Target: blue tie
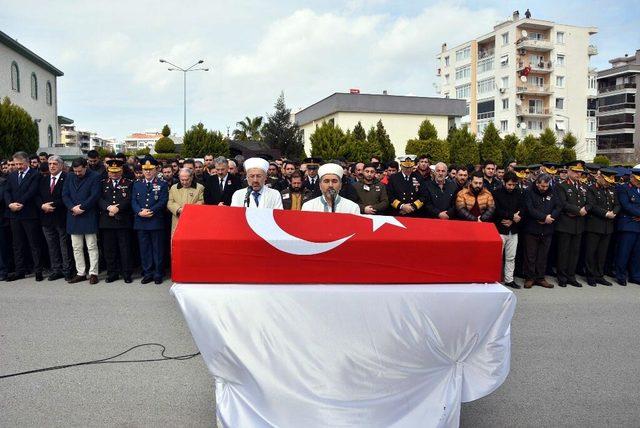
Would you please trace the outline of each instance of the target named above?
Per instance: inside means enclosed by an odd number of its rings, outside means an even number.
[[[259,205],[259,199],[260,193],[255,191],[253,191],[253,195],[256,206],[257,208]]]

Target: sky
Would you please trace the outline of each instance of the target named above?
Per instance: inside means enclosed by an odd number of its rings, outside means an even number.
[[[267,2],[246,0],[170,1],[66,1],[0,0],[0,29],[63,71],[65,75],[58,79],[58,114],[74,119],[78,128],[121,140],[133,132],[160,130],[166,123],[180,136],[183,129],[183,74],[171,71],[158,60],[162,58],[185,68],[202,59],[208,70],[187,73],[187,128],[198,122],[225,133],[246,117],[269,115],[280,92],[284,92],[286,104],[294,113],[336,92],[357,88],[363,93],[381,93],[385,90],[394,95],[436,96],[436,57],[444,41],[453,46],[492,31],[494,25],[509,18],[514,10],[525,11],[529,6],[533,17],[573,25],[598,27],[599,33],[591,39],[600,51],[590,64],[600,69],[609,68],[608,60],[640,49],[640,9],[633,1],[538,1],[534,3],[475,1],[405,1],[363,0],[287,1]]]

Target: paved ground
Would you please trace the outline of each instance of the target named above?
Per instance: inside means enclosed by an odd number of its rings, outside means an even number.
[[[590,288],[545,289],[517,290],[518,304],[512,329],[513,349],[511,373],[504,385],[492,395],[463,406],[462,427],[531,426],[638,426],[640,419],[640,285]],[[0,282],[0,374],[110,356],[139,343],[158,342],[167,346],[169,355],[193,353],[195,347],[173,298],[168,294],[169,282],[162,286],[116,283],[112,285],[68,285],[60,281],[40,284],[28,279],[12,284]],[[210,376],[200,358],[179,362],[172,361],[135,364],[114,364],[73,368],[0,380],[0,426],[211,426],[214,420],[213,389]],[[156,350],[139,350],[129,357],[154,358]]]

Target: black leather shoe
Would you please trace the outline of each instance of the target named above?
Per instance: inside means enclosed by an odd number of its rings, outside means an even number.
[[[54,281],[62,278],[65,276],[61,273],[59,272],[55,272],[51,274],[47,277],[48,281]]]
[[[627,280],[625,279],[621,279],[617,278],[616,281],[619,285],[624,286],[628,285],[627,284]]]
[[[141,281],[142,284],[147,284],[153,281],[153,278],[151,277],[144,277]]]
[[[612,286],[613,284],[609,281],[603,278],[597,278],[596,281],[599,284],[607,286]]]
[[[159,285],[163,283],[165,281],[161,278],[157,278],[159,279],[155,279],[154,282],[155,284]]]
[[[628,281],[628,282],[633,284],[640,285],[640,279],[631,279],[631,277]]]
[[[575,279],[567,281],[567,283],[575,287],[581,288],[582,286],[583,285],[576,280]]]
[[[516,289],[520,289],[521,287],[515,281],[511,281],[513,282],[505,283],[504,285],[511,288]]]
[[[107,283],[111,283],[116,281],[120,278],[119,277],[116,273],[116,275],[110,275],[106,278],[105,282]]]
[[[593,279],[588,279],[587,282],[588,285],[594,287],[596,287],[597,286],[597,282]]]
[[[6,281],[9,282],[10,282],[23,279],[25,278],[25,275],[23,274],[17,274],[13,273],[8,275]]]
[[[559,287],[563,287],[563,288],[567,286],[567,283],[563,281],[558,281],[558,285]]]
[[[42,272],[36,272],[35,275],[35,279],[38,283],[39,282],[43,281],[44,278]]]
[[[132,283],[132,280],[131,276],[124,276],[124,282],[128,284]]]

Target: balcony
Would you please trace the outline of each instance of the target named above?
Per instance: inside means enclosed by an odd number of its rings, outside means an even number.
[[[600,87],[599,90],[600,94],[627,89],[636,89],[636,83],[623,83],[625,84],[613,85],[614,86]]]
[[[588,48],[588,54],[589,56],[593,56],[598,55],[598,48],[594,45],[589,45]]]
[[[526,67],[531,66],[531,73],[543,74],[547,74],[553,72],[553,63],[549,61],[545,62],[537,63],[532,63],[520,61],[518,63],[517,71],[519,72],[523,71]]]
[[[518,86],[515,93],[520,94],[544,95],[551,95],[552,91],[550,90],[549,86],[541,86],[528,85],[524,86]]]
[[[520,38],[516,43],[516,49],[524,49],[529,51],[546,52],[553,50],[553,46],[548,39],[540,39],[524,38]]]
[[[518,116],[533,117],[544,118],[551,117],[553,112],[548,108],[520,107],[516,107],[516,113]]]
[[[481,60],[489,58],[494,56],[495,52],[495,50],[494,48],[491,48],[487,49],[482,49],[478,51],[478,60]]]

